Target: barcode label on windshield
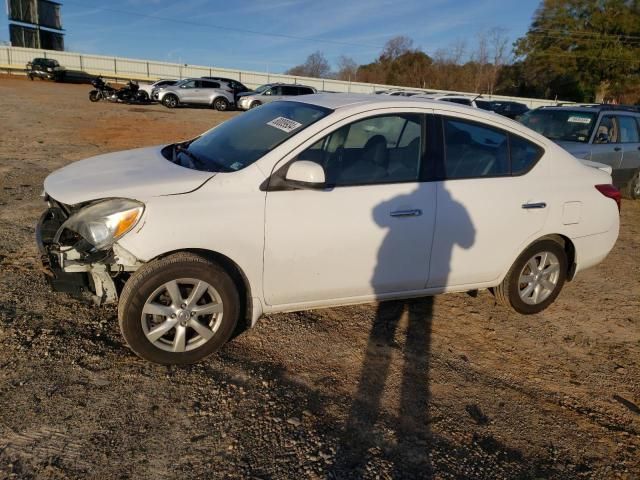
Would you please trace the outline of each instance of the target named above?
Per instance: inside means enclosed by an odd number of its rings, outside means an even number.
[[[592,121],[590,117],[580,116],[571,116],[568,118],[568,122],[573,123],[581,123],[588,124]]]
[[[269,125],[285,132],[289,133],[302,126],[302,124],[290,119],[283,117],[278,117],[266,123]]]

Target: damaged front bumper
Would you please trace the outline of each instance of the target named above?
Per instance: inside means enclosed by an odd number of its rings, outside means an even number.
[[[43,213],[38,222],[35,234],[44,276],[48,283],[54,291],[67,293],[78,299],[92,302],[98,305],[116,303],[122,285],[130,273],[140,267],[141,263],[131,254],[117,244],[105,251],[91,252],[84,249],[78,249],[78,245],[62,245],[59,240],[62,226],[69,216],[68,208],[48,198],[49,208]]]

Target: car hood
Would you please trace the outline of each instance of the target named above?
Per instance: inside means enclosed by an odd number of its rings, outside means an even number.
[[[54,172],[45,179],[44,186],[45,192],[55,200],[71,205],[98,199],[120,197],[134,199],[143,201],[151,197],[185,193],[196,190],[216,174],[182,167],[167,160],[161,153],[162,146],[158,146],[100,155],[73,163]]]

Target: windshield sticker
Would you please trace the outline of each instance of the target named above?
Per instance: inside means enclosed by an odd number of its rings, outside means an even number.
[[[579,116],[571,116],[568,118],[568,122],[573,123],[578,123],[589,124],[591,121],[591,117]]]
[[[302,126],[302,124],[290,119],[283,117],[278,117],[266,123],[269,125],[285,132],[285,133],[289,133],[293,131]]]
[[[240,170],[238,169],[242,168],[243,164],[239,162],[234,162],[231,166],[230,164],[230,168],[235,171]]]

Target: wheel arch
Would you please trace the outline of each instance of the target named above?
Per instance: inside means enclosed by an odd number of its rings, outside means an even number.
[[[567,264],[568,268],[567,275],[567,281],[570,281],[574,278],[576,270],[576,251],[575,246],[571,239],[565,235],[555,233],[553,234],[548,234],[538,238],[527,245],[522,251],[524,251],[532,245],[543,240],[552,240],[560,244],[563,248],[567,257]]]
[[[222,267],[231,277],[239,293],[241,310],[239,316],[240,320],[232,336],[234,338],[252,327],[253,312],[252,291],[250,283],[247,276],[240,266],[235,261],[223,254],[212,250],[193,248],[186,248],[170,251],[161,254],[148,261],[151,262],[181,252],[190,252],[208,259]]]

